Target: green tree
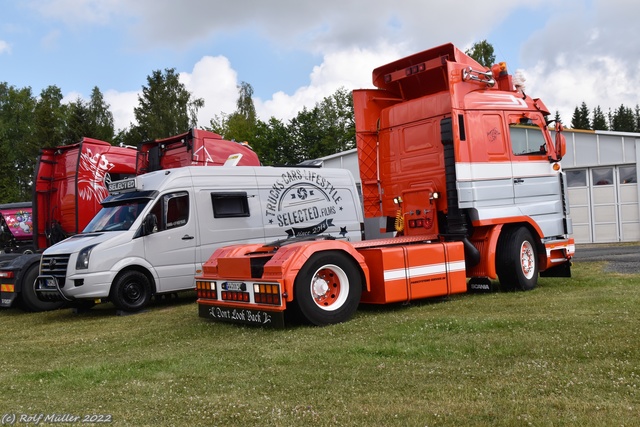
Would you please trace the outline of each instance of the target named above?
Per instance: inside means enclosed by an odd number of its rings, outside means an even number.
[[[204,106],[204,100],[200,98],[193,98],[191,94],[179,80],[179,76],[173,67],[163,72],[159,70],[153,71],[151,75],[147,77],[147,86],[142,87],[142,94],[138,96],[138,106],[134,108],[134,113],[137,123],[130,125],[129,129],[119,133],[118,139],[128,144],[135,145],[144,140],[163,138],[183,133],[197,124],[197,111]]]
[[[636,132],[634,113],[632,109],[621,105],[615,112],[612,119],[611,126],[611,130],[615,131],[628,132]]]
[[[273,117],[267,122],[257,119],[252,98],[253,91],[250,85],[244,82],[238,87],[239,95],[235,112],[229,115],[223,113],[210,120],[209,130],[220,134],[226,139],[249,142],[260,158],[262,163],[266,165],[296,164],[302,161],[329,155],[355,147],[355,128],[352,97],[350,92],[343,88],[338,89],[333,95],[325,98],[310,109],[305,107],[285,125],[283,122]]]
[[[67,106],[62,103],[63,96],[60,88],[54,85],[51,85],[41,91],[40,96],[35,107],[34,116],[34,135],[39,147],[33,158],[37,155],[40,147],[55,147],[65,143],[64,136],[66,123],[65,118],[67,111]]]
[[[295,150],[287,127],[281,120],[271,117],[269,121],[265,122],[258,120],[256,124],[256,128],[255,137],[251,145],[258,155],[263,165],[275,165],[294,164],[300,162],[295,155]]]
[[[355,127],[352,96],[345,88],[340,88],[333,95],[326,97],[320,102],[315,105],[313,109],[309,110],[305,108],[290,122],[289,127],[291,138],[295,141],[297,149],[296,156],[301,160],[312,159],[329,155],[355,147]]]
[[[32,198],[32,186],[33,164],[39,148],[34,133],[35,111],[37,102],[31,91],[31,87],[17,88],[6,83],[0,83],[0,171],[0,203],[28,201]]]
[[[86,135],[103,141],[112,142],[115,134],[114,129],[114,121],[113,114],[110,110],[110,105],[105,102],[103,94],[96,85],[92,90],[91,96],[87,106],[88,110],[88,115],[90,134]]]
[[[67,144],[72,144],[78,142],[83,136],[93,137],[90,124],[89,123],[89,110],[85,102],[79,97],[74,101],[69,103],[67,107],[66,124],[64,134],[64,139]]]
[[[464,52],[472,58],[485,67],[490,68],[495,62],[494,47],[486,40],[482,40],[473,44],[471,48]]]
[[[239,94],[236,106],[236,111],[229,116],[227,122],[227,131],[226,138],[237,141],[252,141],[255,136],[257,120],[254,104],[252,99],[253,89],[250,84],[243,82],[238,86]]]
[[[586,130],[591,129],[591,125],[589,117],[589,110],[585,102],[582,102],[581,106],[575,108],[574,113],[572,117],[571,127],[574,129],[584,129]]]
[[[557,109],[554,116],[554,119],[555,123],[563,123],[559,112]],[[557,126],[556,124],[555,126]]]
[[[609,129],[606,118],[604,114],[599,105],[593,109],[593,113],[592,126],[593,130],[607,130]]]

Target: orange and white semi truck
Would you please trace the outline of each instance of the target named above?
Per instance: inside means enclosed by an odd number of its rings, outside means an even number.
[[[569,277],[571,260],[575,250],[565,178],[560,162],[566,147],[560,123],[556,123],[554,139],[548,129],[549,111],[541,100],[529,97],[513,80],[504,63],[486,68],[449,43],[398,60],[373,70],[373,88],[353,91],[358,156],[365,216],[395,218],[396,237],[352,243],[333,239],[291,240],[265,245],[236,245],[218,249],[203,267],[203,274],[196,278],[199,316],[215,320],[278,326],[284,325],[284,312],[291,312],[312,324],[323,325],[347,321],[361,303],[384,304],[462,293],[472,288],[489,288],[497,278],[501,288],[527,290],[535,288],[539,275]]]

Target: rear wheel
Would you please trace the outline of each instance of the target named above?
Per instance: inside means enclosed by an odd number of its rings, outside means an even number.
[[[531,290],[535,288],[537,284],[539,270],[535,243],[529,230],[524,227],[519,227],[503,231],[499,239],[496,257],[496,268],[500,283],[502,289],[509,290],[517,289],[520,290]]]
[[[152,292],[151,285],[146,275],[139,271],[131,270],[123,273],[117,277],[112,286],[110,297],[111,302],[120,310],[133,312],[138,311],[146,307],[150,300]]]
[[[64,305],[64,301],[42,301],[38,298],[35,290],[37,277],[39,272],[39,264],[35,264],[29,268],[22,280],[21,295],[20,295],[22,306],[25,310],[34,312],[54,310],[60,308]]]
[[[294,285],[294,292],[296,307],[300,315],[309,322],[319,326],[344,322],[352,316],[358,307],[362,290],[362,283],[358,265],[349,256],[340,252],[323,252],[311,257],[299,272]]]

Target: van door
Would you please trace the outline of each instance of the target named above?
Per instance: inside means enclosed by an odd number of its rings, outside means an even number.
[[[157,219],[157,231],[144,237],[145,258],[155,269],[159,277],[156,289],[160,293],[193,288],[195,285],[196,219],[193,199],[187,191],[180,191],[166,194],[160,197],[150,211]]]

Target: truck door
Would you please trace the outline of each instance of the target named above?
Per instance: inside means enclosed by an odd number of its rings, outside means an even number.
[[[533,123],[522,124],[514,122],[510,118],[509,130],[511,145],[511,153],[514,189],[514,202],[521,215],[533,218],[541,227],[545,236],[554,236],[567,233],[564,229],[561,173],[554,170],[547,157],[547,142],[542,128]]]
[[[144,237],[145,258],[155,269],[159,277],[157,285],[157,292],[165,292],[194,288],[196,244],[196,219],[193,199],[187,191],[180,191],[166,194],[159,198],[150,211],[157,217],[157,231]]]
[[[466,140],[461,142],[458,156],[459,160],[456,169],[459,188],[460,208],[476,208],[480,219],[513,216],[514,193],[513,174],[509,142],[503,115],[497,112],[469,111],[466,116],[468,121]]]

